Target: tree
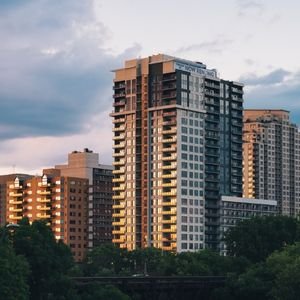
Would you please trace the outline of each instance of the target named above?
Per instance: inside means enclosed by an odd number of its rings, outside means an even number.
[[[8,300],[25,300],[29,299],[29,287],[27,283],[29,274],[29,266],[25,258],[21,256],[15,254],[14,249],[8,244],[0,241],[0,298]]]
[[[34,221],[31,226],[26,218],[20,222],[20,227],[15,232],[13,239],[13,245],[17,254],[24,256],[30,265],[31,273],[29,282],[30,288],[31,299],[66,299],[72,290],[72,285],[70,280],[67,275],[73,265],[73,259],[69,248],[61,242],[56,242],[53,234],[50,228],[42,221]]]
[[[229,230],[225,236],[225,241],[227,246],[228,254],[234,256],[244,256],[252,262],[259,262],[265,260],[273,251],[282,249],[285,245],[292,244],[299,239],[299,223],[295,218],[284,216],[268,216],[264,217],[256,217],[242,221],[235,227]]]

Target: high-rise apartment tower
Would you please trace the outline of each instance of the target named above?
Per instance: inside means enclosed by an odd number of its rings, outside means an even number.
[[[298,127],[290,122],[289,117],[289,112],[284,110],[249,110],[244,111],[244,124],[243,137],[244,141],[243,148],[243,167],[244,165],[243,178],[244,183],[243,192],[244,196],[248,198],[259,198],[263,199],[276,200],[278,204],[278,212],[284,215],[297,216],[300,212],[300,135]]]
[[[114,110],[111,115],[113,119],[114,143],[114,167],[113,242],[123,248],[131,249],[150,246],[173,251],[193,251],[206,247],[217,247],[220,235],[220,194],[242,196],[242,132],[243,86],[239,83],[220,80],[215,69],[207,69],[204,64],[176,58],[161,54],[141,59],[136,59],[125,62],[125,67],[115,71],[114,86]]]

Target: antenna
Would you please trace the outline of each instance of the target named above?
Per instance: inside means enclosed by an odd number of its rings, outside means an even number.
[[[12,166],[13,170],[13,174],[15,174],[16,165],[14,163]]]

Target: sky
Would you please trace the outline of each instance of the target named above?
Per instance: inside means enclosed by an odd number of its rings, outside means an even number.
[[[65,163],[69,152],[88,148],[100,154],[100,163],[107,164],[112,163],[112,121],[108,114],[112,111],[112,88],[113,74],[111,70],[122,67],[125,60],[159,53],[163,53],[190,60],[201,61],[209,68],[216,68],[221,78],[245,83],[244,108],[273,108],[290,110],[292,122],[300,125],[300,41],[298,31],[300,27],[300,0],[217,0],[213,1],[201,0],[154,0],[150,1],[142,0],[0,0],[0,174],[18,172],[40,174],[43,168]]]

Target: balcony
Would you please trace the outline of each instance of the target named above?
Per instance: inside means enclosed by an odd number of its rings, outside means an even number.
[[[177,142],[177,138],[175,137],[170,137],[172,138],[167,138],[162,140],[163,143],[176,143]]]
[[[125,210],[123,210],[118,213],[113,213],[113,216],[112,214],[113,218],[124,218],[125,216]]]
[[[175,146],[167,147],[163,148],[162,151],[165,152],[176,152],[177,151],[176,144]]]
[[[162,186],[163,187],[176,187],[177,185],[177,181],[175,180],[170,181],[172,182],[163,183]]]
[[[22,216],[17,216],[11,215],[10,214],[9,219],[14,220],[21,220],[22,218]]]
[[[176,217],[172,217],[169,219],[162,220],[162,224],[176,224],[177,220]]]
[[[51,201],[51,199],[45,198],[39,198],[38,197],[37,202],[44,203],[50,203]]]
[[[125,147],[125,143],[123,142],[118,144],[113,145],[114,150],[115,149],[124,148]]]
[[[167,207],[170,206],[176,206],[177,205],[177,201],[175,200],[176,201],[172,200],[168,200],[170,201],[164,201],[162,204],[162,205]]]
[[[177,155],[172,155],[170,156],[163,156],[162,159],[164,161],[170,161],[177,160]]]
[[[47,214],[38,213],[37,216],[39,218],[44,219],[49,218],[52,216]]]
[[[119,204],[113,204],[112,209],[124,209],[125,207],[125,202],[123,202]]]
[[[126,198],[125,197],[125,193],[123,193],[125,192],[121,193],[118,195],[113,195],[112,198],[113,199],[117,200],[122,199]]]
[[[125,184],[121,184],[123,185],[113,187],[113,191],[124,191],[125,189]]]
[[[162,191],[162,196],[176,196],[177,194],[177,189],[171,189],[171,190],[163,192]]]
[[[125,126],[117,126],[119,127],[114,127],[113,130],[114,132],[121,131],[125,131]]]
[[[162,168],[163,170],[176,169],[177,167],[177,163],[172,163],[168,165],[163,165]]]
[[[14,204],[18,205],[23,203],[22,199],[18,199],[20,200],[9,200],[9,204]]]
[[[113,153],[113,157],[124,157],[125,155],[125,151],[121,151],[119,152]]]
[[[162,231],[164,233],[176,233],[177,229],[177,227],[176,226],[172,226],[169,228],[163,228]]]
[[[112,234],[115,235],[124,234],[125,232],[125,228],[119,228],[121,229],[116,229],[112,230]]]
[[[113,180],[112,180],[114,183],[119,182],[124,182],[125,181],[125,177],[123,176],[122,176],[118,178],[113,178]]]
[[[177,128],[176,127],[172,127],[174,128],[163,130],[162,133],[165,134],[176,134],[177,130]]]
[[[9,212],[21,212],[24,210],[22,208],[18,208],[10,207],[9,210]]]
[[[37,194],[42,195],[50,195],[51,193],[51,191],[46,191],[48,190],[45,191],[39,190],[38,189]]]
[[[112,242],[115,243],[123,243],[125,240],[125,236],[121,236],[120,238],[116,238],[112,239]]]
[[[125,118],[115,118],[113,121],[113,123],[124,123],[125,122]]]
[[[37,209],[40,210],[44,211],[51,210],[51,207],[43,206],[37,206]]]
[[[115,160],[112,164],[114,165],[112,166],[123,165],[125,164],[125,160],[123,159],[124,160],[116,161]]]
[[[115,136],[114,135],[113,140],[121,140],[125,139],[125,135],[123,134]]]
[[[172,172],[168,174],[164,174],[163,173],[162,178],[176,178],[177,176],[177,172]]]
[[[124,220],[114,221],[112,222],[112,226],[121,226],[125,225],[125,220],[123,219]]]
[[[126,169],[122,168],[118,170],[114,170],[112,171],[113,173],[114,174],[122,174],[126,171],[124,170]]]
[[[171,208],[173,209],[162,211],[163,216],[164,215],[176,215],[177,213],[177,212],[176,208]]]
[[[23,193],[21,192],[11,192],[10,191],[9,196],[14,197],[22,197],[23,195]]]

